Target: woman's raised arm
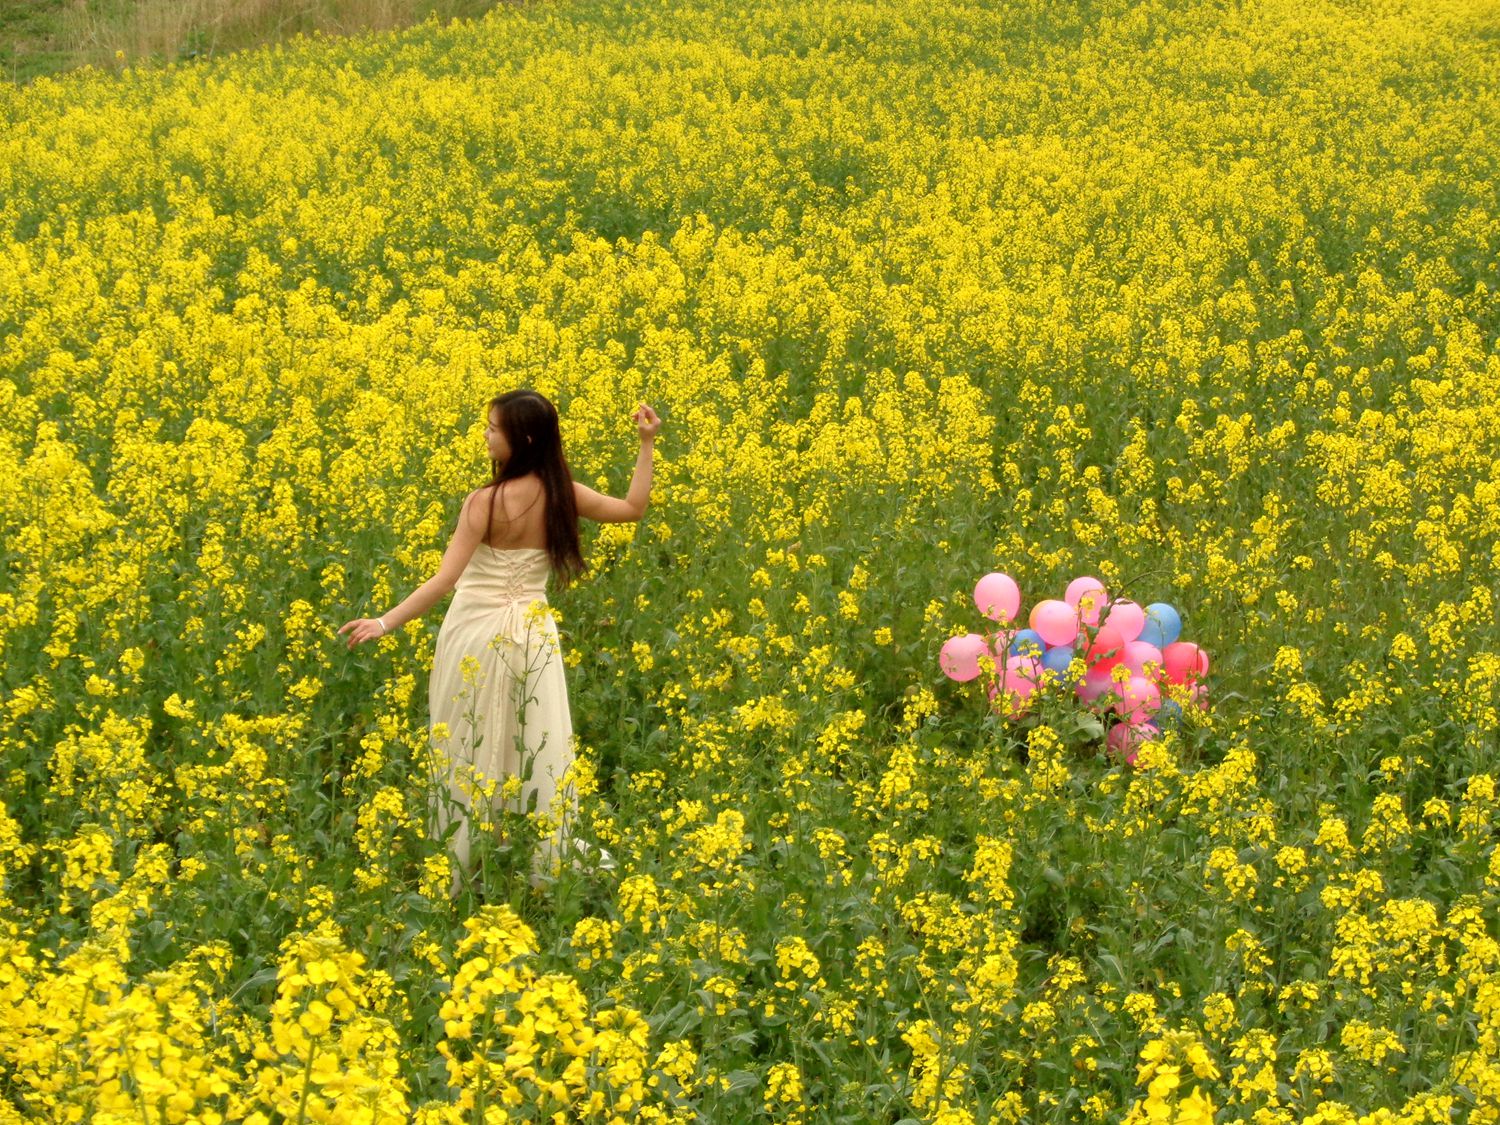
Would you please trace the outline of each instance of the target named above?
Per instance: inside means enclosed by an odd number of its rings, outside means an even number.
[[[652,487],[654,440],[661,427],[661,420],[650,406],[641,404],[633,416],[637,423],[640,440],[640,449],[626,497],[622,499],[605,495],[574,481],[575,500],[578,516],[608,523],[632,522],[640,519],[647,507]]]

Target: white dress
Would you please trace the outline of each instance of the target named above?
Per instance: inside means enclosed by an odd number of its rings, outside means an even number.
[[[545,598],[550,556],[540,548],[498,549],[481,542],[460,577],[437,638],[429,689],[437,790],[431,822],[439,839],[455,820],[462,820],[449,845],[458,868],[469,867],[471,832],[478,831],[476,807],[550,814],[556,826],[549,842],[537,850],[535,866],[539,871],[562,845],[577,801],[566,777],[573,760],[572,731],[563,660],[556,625]]]

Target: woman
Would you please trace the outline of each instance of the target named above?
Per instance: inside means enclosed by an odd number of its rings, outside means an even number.
[[[538,392],[517,389],[489,402],[486,436],[492,467],[491,482],[466,496],[455,532],[436,574],[395,607],[378,616],[348,622],[340,628],[350,648],[401,627],[456,589],[437,638],[429,690],[434,748],[452,800],[437,802],[434,829],[442,837],[455,817],[464,821],[475,800],[549,814],[559,820],[546,852],[558,850],[574,799],[570,790],[557,808],[553,801],[572,761],[572,730],[556,624],[546,605],[546,580],[553,572],[564,585],[583,572],[577,519],[583,517],[602,522],[638,521],[647,507],[652,483],[654,441],[662,423],[651,407],[642,403],[634,413],[641,447],[626,497],[609,497],[572,480],[562,446],[557,410]],[[453,888],[469,861],[469,826],[462,823],[449,844],[457,864]]]

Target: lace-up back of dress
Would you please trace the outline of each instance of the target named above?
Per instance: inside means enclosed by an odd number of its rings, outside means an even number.
[[[495,603],[528,602],[545,599],[550,563],[548,553],[541,548],[497,549],[481,543],[455,586],[457,592]]]

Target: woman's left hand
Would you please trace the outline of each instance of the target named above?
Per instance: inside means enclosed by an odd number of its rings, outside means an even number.
[[[338,635],[348,634],[348,648],[352,650],[357,645],[366,641],[376,640],[385,635],[386,631],[378,619],[356,619],[345,624],[338,631]]]
[[[649,405],[642,403],[632,417],[637,422],[638,432],[642,441],[653,439],[660,430],[662,423],[660,418]]]

